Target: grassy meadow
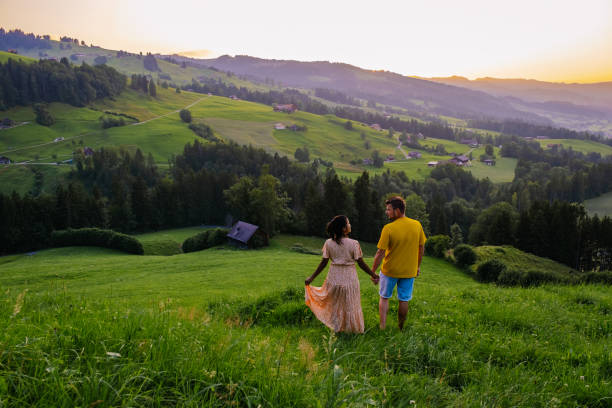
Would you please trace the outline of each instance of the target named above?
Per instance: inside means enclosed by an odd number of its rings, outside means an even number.
[[[535,141],[537,141],[545,150],[549,144],[561,144],[565,150],[571,147],[574,151],[578,151],[586,154],[590,152],[600,153],[603,156],[612,155],[612,147],[604,144],[592,141],[587,140],[567,139],[539,139]]]
[[[98,248],[59,248],[0,258],[1,315],[0,396],[1,406],[326,406],[390,406],[608,407],[612,401],[612,351],[610,347],[612,302],[608,286],[544,286],[530,289],[504,288],[478,283],[443,260],[425,257],[404,332],[400,332],[395,321],[396,302],[392,302],[387,331],[377,329],[377,291],[363,272],[359,273],[366,330],[364,335],[333,334],[315,319],[304,304],[303,281],[317,266],[320,257],[292,251],[295,246],[316,250],[322,247],[323,239],[285,235],[274,238],[271,247],[253,252],[220,247],[199,252],[169,256],[134,256]],[[199,228],[157,232],[140,236],[143,241],[181,240]],[[371,264],[375,246],[363,244],[367,262]],[[325,272],[312,284],[321,285]]]
[[[587,200],[585,200],[584,205],[589,214],[592,215],[597,214],[601,218],[605,216],[612,217],[612,192],[601,195],[601,196]]]

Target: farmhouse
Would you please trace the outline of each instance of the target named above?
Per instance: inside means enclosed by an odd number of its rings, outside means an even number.
[[[483,161],[486,165],[491,166],[495,166],[496,163],[495,160],[490,159],[486,159]]]
[[[440,163],[437,161],[431,161],[427,163],[428,167],[435,167]]]
[[[467,156],[463,155],[458,155],[460,156],[453,157],[453,158],[448,161],[458,166],[468,166],[470,161],[470,160]]]
[[[394,161],[395,159],[394,155],[390,154],[388,154],[386,160],[389,161]]]
[[[64,141],[64,137],[58,137],[54,139],[54,142],[57,142]]]
[[[366,165],[373,165],[373,160],[369,158],[365,158],[364,160],[363,158],[363,164]]]
[[[420,152],[414,151],[412,151],[408,153],[408,155],[410,158],[417,159],[422,157],[422,154]]]
[[[10,164],[11,162],[9,158],[4,156],[0,156],[0,164]]]
[[[282,130],[286,129],[286,126],[282,123],[276,123],[274,126],[275,129],[278,130]]]
[[[379,124],[375,123],[371,125],[370,124],[370,128],[371,128],[378,131],[382,130],[381,126]]]
[[[87,156],[92,156],[94,152],[94,150],[93,149],[89,147],[85,147],[83,150],[84,155]]]
[[[260,237],[266,246],[268,243],[268,237],[266,233],[260,230],[258,226],[241,221],[237,221],[231,229],[227,236],[229,243],[241,248],[249,248],[254,246],[253,237]]]
[[[296,111],[297,110],[297,106],[293,104],[276,104],[272,107],[275,112],[279,112],[292,113]]]
[[[229,98],[233,100],[239,100],[239,98],[237,96],[233,95],[232,94]]]

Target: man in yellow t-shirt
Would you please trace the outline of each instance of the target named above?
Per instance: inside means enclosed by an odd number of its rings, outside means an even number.
[[[392,221],[384,226],[377,246],[378,250],[375,256],[372,271],[375,273],[382,260],[380,279],[379,300],[380,328],[385,329],[389,298],[391,298],[396,284],[399,299],[398,316],[399,329],[403,329],[408,309],[408,303],[412,297],[414,278],[420,275],[420,265],[422,260],[426,238],[422,226],[419,221],[409,218],[405,216],[405,202],[402,197],[396,196],[386,201],[386,215]]]

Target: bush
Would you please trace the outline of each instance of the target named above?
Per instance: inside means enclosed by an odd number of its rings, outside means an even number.
[[[501,286],[520,286],[523,279],[524,272],[518,270],[514,270],[504,269],[499,275],[497,279],[497,284]]]
[[[201,232],[192,237],[188,238],[183,242],[182,247],[183,252],[186,253],[198,251],[206,249],[223,244],[226,240],[227,234],[229,231],[226,229],[217,228]]]
[[[496,259],[491,259],[479,265],[477,269],[477,279],[481,282],[496,282],[501,273],[506,269],[506,265],[502,262]]]
[[[590,272],[585,274],[581,276],[580,281],[586,283],[598,283],[612,285],[612,271],[603,271],[601,272]]]
[[[477,259],[477,255],[471,246],[465,244],[461,244],[455,247],[453,252],[457,265],[461,267],[466,267],[471,265],[475,263]]]
[[[425,246],[425,253],[428,255],[440,258],[444,258],[446,251],[450,248],[450,244],[451,240],[449,236],[445,235],[436,235],[431,237],[426,241]]]
[[[191,123],[192,121],[192,116],[190,111],[186,109],[181,109],[179,113],[179,115],[182,121],[186,123]]]
[[[504,270],[499,275],[497,283],[502,286],[518,286],[527,287],[538,286],[547,283],[558,283],[565,284],[578,283],[578,280],[568,275],[557,274],[549,271],[533,270],[524,271],[512,270]]]
[[[113,249],[134,254],[142,255],[144,251],[142,244],[135,238],[131,236],[113,231],[95,228],[84,228],[80,229],[73,229],[53,231],[51,235],[52,247],[71,246],[95,246]]]
[[[34,111],[36,115],[36,122],[44,126],[50,126],[54,124],[55,120],[48,110],[48,105],[43,103],[38,103],[33,106]]]

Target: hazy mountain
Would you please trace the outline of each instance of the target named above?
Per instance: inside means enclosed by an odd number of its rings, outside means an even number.
[[[337,90],[352,96],[391,105],[399,106],[414,111],[465,118],[515,118],[543,124],[553,124],[548,118],[515,108],[510,102],[483,92],[406,76],[386,71],[372,71],[341,63],[320,62],[305,62],[286,60],[269,60],[245,56],[222,56],[214,59],[198,60],[201,64],[223,70],[264,80],[273,80],[278,84],[306,88],[328,88]]]
[[[497,96],[510,96],[521,99],[527,102],[548,102],[552,101],[567,102],[576,105],[587,106],[596,110],[612,112],[612,82],[604,82],[587,84],[569,83],[558,83],[521,79],[500,79],[487,77],[472,80],[462,77],[455,76],[446,78],[426,78],[431,81],[482,91]]]

